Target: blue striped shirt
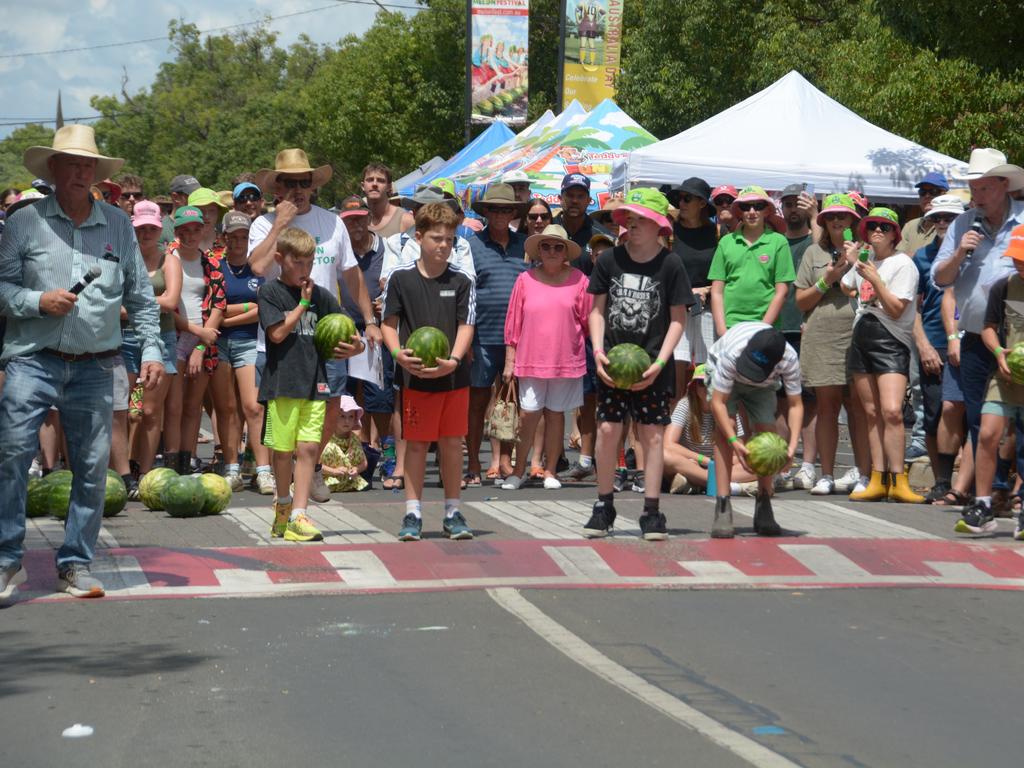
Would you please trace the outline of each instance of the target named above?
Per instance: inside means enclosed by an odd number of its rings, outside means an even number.
[[[9,318],[1,356],[4,360],[49,348],[72,354],[96,353],[121,348],[120,307],[125,305],[130,323],[143,343],[143,362],[161,362],[164,356],[159,331],[159,311],[129,217],[118,208],[102,202],[93,202],[89,217],[77,227],[61,208],[54,194],[15,213],[8,221],[0,245],[0,314]],[[74,286],[93,265],[101,267],[101,275],[83,290],[71,312],[62,317],[42,315],[39,304],[43,292]]]
[[[508,305],[514,285],[519,274],[529,269],[529,263],[525,261],[525,247],[526,235],[510,230],[508,247],[503,247],[490,238],[489,227],[468,240],[476,276],[476,342],[483,345],[504,345],[504,330]]]

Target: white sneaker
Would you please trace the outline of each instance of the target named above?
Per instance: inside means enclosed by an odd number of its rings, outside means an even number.
[[[274,477],[272,473],[264,470],[258,473],[256,477],[256,487],[259,494],[264,495],[274,495],[276,492],[276,485]]]
[[[510,475],[501,483],[500,488],[503,490],[518,490],[521,486],[523,482],[523,477],[514,475]]]
[[[759,483],[756,481],[750,481],[739,485],[738,492],[734,495],[742,495],[755,498],[759,491]]]
[[[793,488],[801,490],[810,490],[814,487],[816,480],[816,473],[813,466],[808,466],[803,465],[793,474]]]
[[[323,476],[322,471],[314,472],[311,484],[310,493],[310,497],[315,501],[322,503],[329,501],[331,497],[330,489],[326,486]]]
[[[561,482],[556,477],[552,476],[547,476],[544,478],[543,485],[544,489],[551,490],[556,490],[561,488],[562,486]]]
[[[831,495],[835,490],[836,484],[833,478],[828,475],[823,475],[810,490],[811,495]]]
[[[794,486],[794,478],[796,474],[795,470],[791,468],[790,470],[782,474],[776,475],[773,481],[774,491],[784,491],[793,490]]]
[[[244,482],[240,473],[238,472],[228,472],[225,476],[225,480],[228,482],[232,492],[237,492],[243,489]]]
[[[842,493],[851,493],[857,484],[861,477],[857,467],[851,467],[841,476],[835,480],[835,490]]]
[[[858,493],[862,492],[866,490],[870,482],[870,478],[866,476],[860,475],[856,484],[852,488],[850,492],[853,493]]]

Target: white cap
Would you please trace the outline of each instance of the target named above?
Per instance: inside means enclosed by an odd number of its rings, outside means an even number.
[[[959,215],[965,212],[965,206],[963,200],[958,194],[945,194],[933,198],[931,207],[924,217],[925,219],[943,213],[950,213]]]
[[[523,170],[516,170],[508,171],[502,175],[500,182],[506,184],[524,183],[528,184],[532,183],[529,177]]]

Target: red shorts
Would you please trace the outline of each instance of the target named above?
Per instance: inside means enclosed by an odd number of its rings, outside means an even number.
[[[441,392],[425,392],[405,388],[401,389],[402,403],[402,431],[404,439],[419,442],[432,442],[444,437],[466,437],[468,429],[469,387],[464,387],[453,391]]]

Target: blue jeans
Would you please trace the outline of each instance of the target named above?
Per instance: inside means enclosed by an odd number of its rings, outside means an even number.
[[[40,352],[29,356],[12,358],[6,364],[6,379],[0,399],[0,484],[5,500],[0,509],[0,568],[21,563],[26,526],[26,496],[28,473],[38,446],[38,432],[51,406],[58,408],[69,451],[69,467],[74,476],[64,542],[56,554],[57,567],[74,562],[90,564],[101,526],[112,429],[112,373],[117,357],[76,362],[66,362],[51,354]]]

